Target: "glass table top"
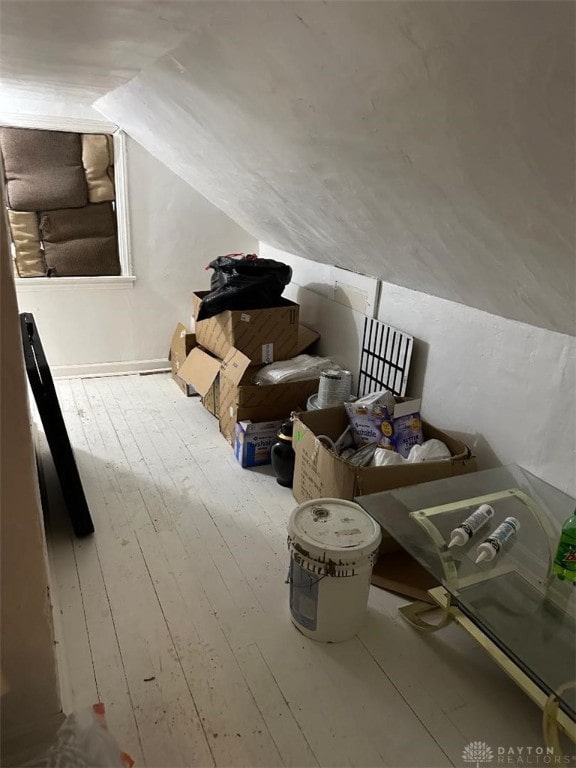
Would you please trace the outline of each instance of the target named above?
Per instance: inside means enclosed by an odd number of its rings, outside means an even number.
[[[356,498],[357,502],[407,551],[440,582],[451,595],[454,603],[477,625],[546,692],[557,694],[563,710],[573,718],[576,714],[576,587],[551,575],[551,566],[563,523],[573,512],[576,503],[574,499],[519,467],[511,465]],[[519,531],[502,549],[495,559],[476,564],[477,546],[509,515],[520,521]],[[450,533],[484,502],[494,508],[494,515],[465,546],[448,549]]]

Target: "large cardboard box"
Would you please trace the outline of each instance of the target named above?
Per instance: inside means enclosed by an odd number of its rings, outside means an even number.
[[[180,375],[203,396],[206,407],[219,417],[221,431],[229,442],[234,445],[236,422],[241,421],[259,422],[285,419],[294,410],[305,408],[308,397],[318,391],[319,379],[266,385],[256,385],[251,382],[258,369],[247,356],[233,348],[222,362],[201,348],[195,348],[180,369]],[[300,325],[295,355],[310,348],[320,338],[318,333]],[[210,406],[210,399],[216,389],[217,403],[213,410]]]
[[[169,355],[171,366],[172,377],[175,382],[187,396],[192,396],[197,394],[193,387],[184,380],[179,374],[179,370],[182,365],[193,348],[197,346],[196,336],[192,333],[182,324],[178,323],[172,337]]]
[[[249,420],[253,422],[287,418],[293,410],[300,410],[305,407],[309,397],[319,390],[319,378],[309,380],[266,385],[251,384],[255,369],[251,367],[249,359],[236,350],[232,350],[223,362],[220,380],[220,430],[233,445],[236,422]]]
[[[424,439],[436,438],[443,441],[453,454],[451,460],[435,461],[396,466],[358,468],[338,457],[317,439],[317,435],[325,435],[336,441],[349,423],[345,408],[341,407],[300,413],[295,421],[293,444],[296,456],[293,493],[298,503],[314,498],[329,497],[353,500],[354,497],[476,471],[476,460],[464,443],[423,421]]]
[[[280,305],[274,308],[239,311],[225,311],[207,320],[197,321],[201,300],[209,292],[201,291],[193,293],[193,316],[195,320],[195,330],[198,344],[223,360],[233,348],[250,358],[251,364],[260,365],[291,358],[297,354],[299,319],[299,305],[283,298]]]

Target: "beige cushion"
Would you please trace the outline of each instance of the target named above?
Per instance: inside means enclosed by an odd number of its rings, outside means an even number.
[[[1,128],[0,133],[0,141],[4,162],[8,204],[11,209],[18,211],[34,211],[85,206],[88,202],[87,185],[82,160],[82,147],[80,134],[56,131],[13,128]]]
[[[88,198],[90,203],[96,203],[115,200],[115,195],[113,165],[113,141],[112,136],[101,134],[82,134],[82,159],[88,187]]]
[[[25,212],[8,210],[9,221],[12,239],[15,249],[15,264],[19,277],[35,277],[46,276],[47,270],[43,252],[42,253],[39,236],[38,217],[36,212]]]
[[[40,213],[40,229],[43,242],[47,267],[56,276],[78,276],[119,275],[121,271],[119,261],[115,215],[109,202],[79,208],[49,211]]]

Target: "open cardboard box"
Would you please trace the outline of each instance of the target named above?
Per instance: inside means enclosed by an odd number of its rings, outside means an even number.
[[[339,498],[351,500],[355,497],[475,471],[476,461],[466,444],[423,421],[424,439],[438,438],[446,444],[452,455],[451,459],[410,464],[379,467],[357,467],[337,456],[317,439],[317,435],[326,435],[335,441],[349,424],[345,408],[340,406],[333,408],[299,413],[294,425],[293,444],[296,456],[293,494],[298,502],[324,497]]]
[[[477,461],[464,443],[423,421],[424,439],[437,438],[447,445],[452,455],[451,459],[410,464],[379,467],[356,467],[337,456],[318,440],[318,435],[325,435],[336,441],[349,423],[345,408],[341,406],[335,408],[299,413],[294,424],[293,444],[296,455],[293,494],[298,502],[325,497],[353,500],[355,497],[475,471]],[[438,586],[438,582],[383,529],[378,560],[372,573],[372,584],[412,599],[432,602],[426,590]]]
[[[206,320],[198,321],[197,317],[202,299],[209,291],[198,291],[193,294],[193,314],[198,344],[223,360],[233,348],[248,357],[252,365],[260,365],[291,358],[298,354],[299,318],[299,305],[287,299],[282,299],[277,307],[262,309],[238,311],[226,310]]]
[[[171,363],[172,378],[186,396],[193,396],[197,394],[193,387],[180,377],[179,370],[182,365],[193,348],[197,346],[197,342],[195,334],[190,332],[188,328],[182,324],[178,323],[172,337],[169,353],[169,360]]]
[[[280,420],[288,417],[292,411],[305,407],[308,397],[318,391],[319,379],[264,385],[256,385],[251,382],[258,369],[246,355],[234,348],[229,351],[224,360],[220,360],[199,347],[195,347],[179,370],[179,375],[201,395],[208,410],[219,418],[221,432],[233,446],[236,422],[249,420],[254,423],[265,421]],[[307,350],[319,339],[319,333],[299,325],[295,356]]]

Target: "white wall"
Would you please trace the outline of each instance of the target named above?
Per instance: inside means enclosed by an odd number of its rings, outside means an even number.
[[[56,375],[90,372],[154,368],[165,363],[172,331],[177,322],[190,323],[192,290],[209,287],[209,274],[203,268],[212,258],[231,251],[256,252],[259,243],[133,140],[127,138],[128,187],[132,256],[136,282],[125,284],[64,285],[55,280],[50,286],[19,282],[18,297],[20,310],[34,312],[49,361]]]
[[[572,334],[575,326],[574,233],[575,155],[574,4],[562,2],[453,2],[449,0],[401,2],[233,2],[188,4],[194,23],[185,41],[122,86],[99,99],[94,105],[262,241],[311,259],[365,272],[387,281],[555,331]]]
[[[423,413],[426,419],[443,429],[460,434],[475,451],[482,467],[516,463],[554,485],[576,497],[576,400],[576,338],[499,317],[473,308],[382,282],[375,317],[414,336],[416,340],[409,383],[409,394],[423,397]],[[326,296],[326,267],[278,250],[261,242],[260,255],[287,261],[292,265],[295,274],[287,295],[300,301],[303,320],[323,334],[321,351],[356,372],[364,315]],[[372,278],[366,278],[365,291],[372,292]]]
[[[0,211],[0,304],[1,308],[0,369],[1,378],[0,439],[1,474],[0,509],[0,609],[1,645],[0,666],[0,728],[2,765],[20,765],[10,759],[22,749],[34,748],[40,731],[46,729],[53,736],[61,709],[56,663],[46,547],[24,366],[14,284],[9,265],[8,239],[4,211]],[[4,199],[0,188],[0,203]]]

